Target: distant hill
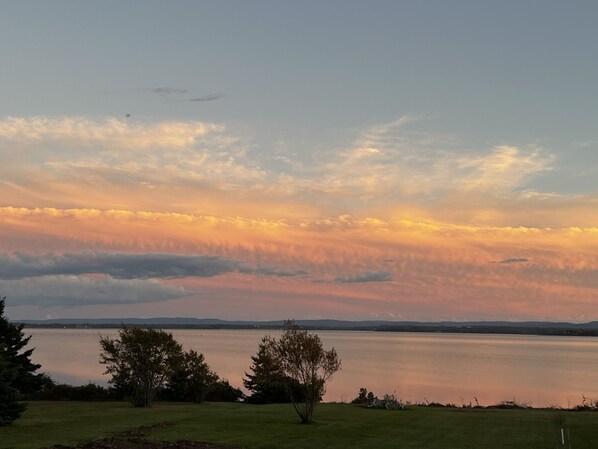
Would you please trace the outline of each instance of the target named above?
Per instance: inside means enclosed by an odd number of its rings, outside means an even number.
[[[383,320],[356,321],[323,319],[324,320],[296,320],[297,324],[305,328],[313,330],[360,330],[394,332],[433,332],[466,333],[527,334],[546,335],[561,335],[598,336],[598,321],[584,323],[550,322],[529,321],[523,322],[499,321],[482,321],[460,322],[445,321],[441,322],[387,321]],[[279,329],[285,324],[283,320],[262,321],[232,320],[232,321],[210,318],[166,317],[154,318],[108,318],[80,319],[18,320],[14,322],[22,323],[29,327],[55,328],[60,327],[117,328],[123,325],[167,328],[174,329],[178,328],[211,329]]]

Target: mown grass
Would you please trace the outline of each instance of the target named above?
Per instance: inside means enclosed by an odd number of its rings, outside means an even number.
[[[555,448],[560,432],[560,419],[564,419],[571,431],[572,447],[578,449],[598,447],[598,412],[561,412],[553,410],[515,410],[414,407],[405,411],[374,410],[346,404],[322,404],[316,409],[315,422],[311,425],[300,425],[291,405],[258,405],[223,403],[208,403],[199,405],[158,403],[151,409],[136,409],[125,403],[35,402],[31,402],[23,417],[8,427],[0,428],[0,449],[37,449],[58,444],[77,444],[113,435],[142,425],[168,421],[172,426],[147,433],[147,439],[166,440],[188,439],[216,442],[254,449],[347,448],[472,448]]]

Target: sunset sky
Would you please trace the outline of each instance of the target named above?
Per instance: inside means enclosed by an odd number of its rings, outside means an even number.
[[[597,1],[433,1],[26,1],[0,2],[0,296],[6,296],[8,318],[111,317],[174,316],[233,319],[322,318],[412,320],[545,320],[588,321],[598,319],[598,7]]]

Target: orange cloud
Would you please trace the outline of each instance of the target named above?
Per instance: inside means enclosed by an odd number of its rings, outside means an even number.
[[[471,226],[420,220],[385,220],[373,217],[355,218],[346,216],[314,221],[273,220],[140,211],[48,208],[35,209],[4,207],[0,209],[0,246],[5,252],[22,251],[33,254],[83,250],[211,255],[241,261],[254,268],[252,273],[223,275],[208,279],[169,281],[182,286],[193,285],[199,293],[205,288],[226,303],[226,294],[234,293],[235,301],[270,301],[270,311],[283,310],[284,297],[315,304],[340,316],[350,315],[349,310],[359,310],[362,317],[368,309],[373,313],[417,317],[472,318],[477,316],[493,318],[518,317],[557,318],[566,312],[570,317],[593,316],[598,290],[598,228],[571,228],[551,229]],[[260,269],[305,273],[291,278],[260,275]],[[519,263],[499,263],[511,259]],[[338,279],[350,279],[355,282],[342,282]]]

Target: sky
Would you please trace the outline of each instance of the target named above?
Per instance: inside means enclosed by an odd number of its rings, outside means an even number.
[[[17,319],[171,316],[232,319],[469,320],[598,320],[598,57],[598,3],[589,1],[522,0],[324,1],[2,1],[0,8],[0,296],[6,296],[8,318]]]

